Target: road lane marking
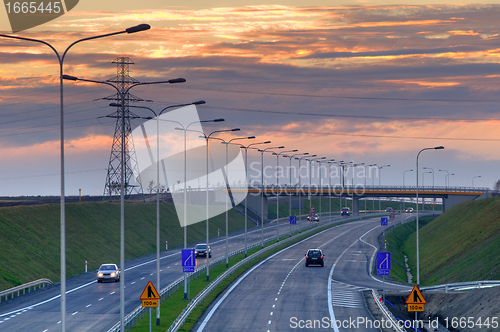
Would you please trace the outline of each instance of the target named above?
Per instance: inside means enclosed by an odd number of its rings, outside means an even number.
[[[227,297],[239,284],[242,281],[251,273],[256,269],[266,262],[272,259],[283,252],[315,237],[326,232],[328,232],[338,227],[345,225],[346,224],[342,224],[324,230],[312,235],[281,250],[273,254],[260,262],[249,270],[234,283],[233,285],[212,308],[198,328],[197,332],[202,332],[205,327],[217,309]],[[338,329],[335,328],[335,332],[339,332]],[[346,232],[350,230],[353,230],[349,228]],[[335,238],[327,242],[333,241]],[[274,299],[277,301],[278,297]],[[329,298],[330,302],[332,300]]]
[[[144,280],[145,278],[146,277],[142,277],[141,280]]]
[[[85,307],[87,308],[91,306],[91,304],[89,304]]]
[[[136,283],[135,281],[131,283],[132,285]]]
[[[79,311],[77,311],[73,313],[72,316],[76,315],[78,312]]]
[[[110,295],[116,294],[115,293],[115,292],[111,292]]]
[[[100,301],[104,299],[105,298],[101,298],[97,301]]]

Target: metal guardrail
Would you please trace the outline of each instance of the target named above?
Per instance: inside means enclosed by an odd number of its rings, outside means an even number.
[[[43,288],[46,284],[52,285],[53,283],[51,280],[47,279],[38,279],[38,280],[14,287],[10,289],[6,290],[0,292],[0,301],[1,303],[3,297],[5,297],[5,301],[9,299],[10,294],[12,299],[13,298],[14,298],[16,292],[18,297],[19,296],[20,296],[22,290],[22,294],[25,294],[27,289],[29,294],[30,291],[31,293],[31,289],[36,290],[37,286],[39,287],[37,288]]]
[[[374,299],[378,306],[380,310],[386,318],[387,320],[391,322],[391,326],[395,332],[406,332],[406,330],[400,327],[396,319],[392,313],[387,308],[384,303],[380,301],[380,296],[376,290],[372,289],[372,294],[374,298]]]
[[[498,287],[500,286],[500,280],[484,280],[482,281],[462,282],[456,283],[452,283],[440,285],[423,287],[422,286],[421,290],[445,290],[445,292],[452,291],[461,291],[465,290],[485,288]]]

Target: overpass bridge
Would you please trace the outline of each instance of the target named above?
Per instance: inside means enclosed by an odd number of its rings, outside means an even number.
[[[270,199],[277,197],[288,197],[288,200],[283,199],[283,203],[287,203],[290,195],[295,202],[301,197],[307,198],[312,197],[352,198],[353,214],[355,217],[359,212],[359,201],[363,199],[372,198],[416,198],[416,186],[366,186],[362,185],[348,186],[315,186],[295,186],[291,187],[287,185],[279,186],[272,185],[262,188],[259,186],[248,186],[248,208],[258,215],[261,216],[261,205],[264,204],[264,219],[267,219],[267,208]],[[489,197],[492,191],[488,188],[454,187],[419,187],[419,198],[438,198],[442,199],[443,205],[443,212],[455,205],[466,200],[472,200],[482,197]],[[243,191],[244,189],[234,187],[229,191]]]

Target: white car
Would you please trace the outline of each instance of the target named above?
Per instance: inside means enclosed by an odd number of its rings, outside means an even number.
[[[102,264],[98,270],[97,275],[97,282],[101,282],[105,280],[112,280],[115,282],[119,282],[120,280],[120,271],[116,264]]]

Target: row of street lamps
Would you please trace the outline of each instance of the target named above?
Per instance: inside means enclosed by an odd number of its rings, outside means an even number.
[[[63,66],[66,55],[71,48],[80,42],[98,39],[121,34],[129,34],[143,31],[151,29],[149,24],[141,24],[121,31],[80,39],[74,42],[67,47],[61,55],[52,45],[45,41],[37,39],[1,34],[0,37],[8,38],[44,44],[50,48],[55,54],[57,58],[59,66],[60,106],[60,180],[61,184],[60,207],[60,224],[61,250],[60,261],[61,269],[60,273],[61,283],[61,297],[60,301],[61,307],[61,331],[66,331],[66,253],[65,230],[65,167],[64,144],[64,120],[63,83],[64,75]],[[121,331],[125,331],[124,326],[124,290],[123,288],[124,282],[120,282],[120,303]],[[123,223],[122,221],[121,253],[124,255],[124,246]],[[123,178],[123,167],[122,174],[121,193],[123,198],[123,191],[124,187]],[[123,152],[123,138],[122,136],[122,154]],[[122,217],[123,215],[123,206],[122,208]],[[124,270],[122,264],[121,269]]]

